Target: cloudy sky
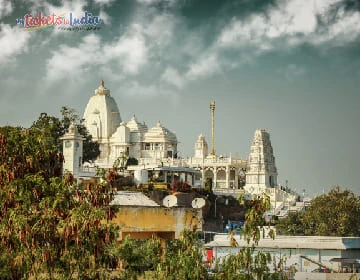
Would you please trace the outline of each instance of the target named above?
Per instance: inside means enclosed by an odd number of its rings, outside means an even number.
[[[50,1],[38,0],[16,1],[0,0],[0,125],[19,125],[27,127],[43,112],[59,116],[61,106],[73,107],[82,115],[88,100],[103,79],[118,104],[122,119],[127,122],[134,115],[152,128],[159,119],[164,126],[176,133],[180,142],[179,149],[183,157],[192,156],[194,143],[201,132],[211,144],[210,101],[216,100],[215,147],[217,154],[247,157],[255,129],[265,128],[270,134],[279,173],[278,182],[284,186],[286,179],[290,188],[313,195],[328,191],[334,184],[360,193],[359,173],[360,147],[360,109],[360,0],[134,0]],[[66,15],[83,16],[85,11],[100,17],[103,21],[98,30],[78,31],[61,30],[60,26],[27,32],[15,19],[24,19],[25,14]]]

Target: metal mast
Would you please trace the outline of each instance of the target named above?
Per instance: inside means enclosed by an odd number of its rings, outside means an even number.
[[[211,156],[215,156],[214,139],[214,119],[215,105],[215,101],[213,101],[210,103],[210,107],[212,118],[212,150],[210,154]]]

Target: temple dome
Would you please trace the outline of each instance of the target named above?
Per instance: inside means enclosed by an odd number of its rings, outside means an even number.
[[[114,143],[129,144],[129,139],[130,141],[129,134],[129,129],[123,121],[112,136],[111,138],[111,142]]]
[[[161,125],[160,121],[158,121],[156,126],[148,130],[149,131],[145,133],[145,136],[146,142],[168,142],[177,143],[177,138],[175,134],[166,128]]]
[[[104,87],[104,80],[101,84],[95,91],[95,95],[91,97],[86,107],[83,118],[85,119],[85,125],[95,140],[99,140],[106,139],[110,138],[120,124],[121,120],[120,113],[117,105],[114,99],[110,95],[110,90]]]
[[[127,124],[127,126],[130,130],[132,132],[141,132],[143,133],[147,131],[148,129],[148,128],[145,123],[142,123],[138,122],[135,116],[135,114]]]
[[[129,129],[130,133],[130,141],[135,143],[136,142],[142,142],[144,137],[144,134],[148,131],[148,127],[143,123],[138,122],[135,116],[135,114],[132,118],[126,125]]]

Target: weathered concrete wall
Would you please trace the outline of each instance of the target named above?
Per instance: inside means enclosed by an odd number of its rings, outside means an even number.
[[[156,207],[147,207],[127,206],[129,207],[122,206],[113,221],[121,227],[120,239],[124,238],[126,234],[130,234],[132,237],[143,238],[147,238],[153,234],[165,238],[178,238],[181,232],[184,228],[191,229],[195,227],[200,231],[202,230],[202,213],[201,209],[195,209],[188,207],[176,207],[172,208]]]

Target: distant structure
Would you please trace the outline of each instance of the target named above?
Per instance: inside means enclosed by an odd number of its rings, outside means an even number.
[[[145,122],[139,122],[134,115],[127,123],[121,119],[119,108],[103,81],[89,100],[84,113],[84,123],[94,140],[98,142],[100,147],[100,155],[95,162],[95,166],[101,168],[111,168],[116,160],[126,157],[137,158],[138,166],[127,167],[134,173],[135,183],[146,183],[149,178],[162,178],[164,182],[171,183],[177,180],[185,182],[196,187],[205,187],[206,183],[211,185],[214,192],[219,195],[232,195],[236,197],[240,194],[257,195],[265,192],[270,196],[274,211],[280,211],[286,203],[289,205],[295,202],[295,195],[288,194],[277,185],[277,170],[269,133],[262,129],[256,129],[248,160],[230,156],[216,155],[215,150],[215,100],[210,103],[212,129],[212,143],[211,152],[208,154],[208,145],[204,135],[200,134],[195,141],[194,156],[185,158],[179,156],[177,136],[158,121],[155,126],[149,129]],[[71,127],[68,133],[64,135],[65,169],[74,173],[75,176],[84,176],[92,166],[87,163],[83,167],[81,163],[82,153],[82,141],[75,127]],[[77,149],[71,148],[79,145]]]
[[[244,188],[246,192],[253,194],[259,194],[264,193],[267,188],[274,188],[277,184],[277,169],[275,165],[275,158],[273,154],[273,149],[270,141],[270,137],[269,133],[264,130],[266,129],[259,129],[255,131],[254,138],[251,145],[251,148],[247,163],[246,172],[246,184]]]
[[[283,259],[283,267],[292,267],[296,268],[296,273],[295,278],[290,277],[290,279],[351,279],[352,274],[344,275],[337,273],[335,278],[327,277],[325,272],[344,272],[346,271],[354,273],[360,270],[360,265],[358,260],[360,253],[360,237],[309,236],[281,236],[277,235],[275,239],[262,235],[258,243],[254,245],[255,254],[259,251],[267,252],[271,254],[271,259],[278,260]],[[224,258],[230,254],[235,255],[244,248],[249,246],[243,237],[236,235],[234,236],[238,245],[233,248],[230,244],[228,234],[216,234],[213,241],[204,245],[208,250],[212,250],[214,261],[218,259]],[[268,266],[270,270],[274,268],[272,261]],[[318,273],[307,274],[316,271]]]

